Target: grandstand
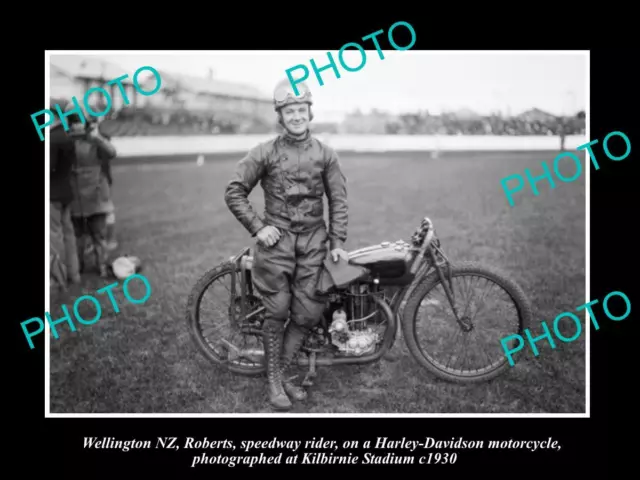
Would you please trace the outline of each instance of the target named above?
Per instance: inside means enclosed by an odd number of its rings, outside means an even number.
[[[56,65],[52,64],[50,69],[51,81],[50,81],[52,96],[57,97],[70,98],[74,96],[77,98],[82,98],[86,90],[84,83],[80,79],[69,73],[64,69],[60,68]]]
[[[347,115],[339,128],[340,133],[354,134],[358,133],[371,134],[424,135],[559,135],[564,128],[564,135],[584,135],[586,126],[584,112],[579,112],[571,117],[560,117],[535,108],[515,116],[491,115],[481,115],[468,109],[434,115],[426,111],[409,112],[398,115],[392,115],[374,109],[368,114],[356,111]]]
[[[140,95],[133,86],[132,79],[133,74],[111,63],[89,57],[60,55],[51,57],[51,96],[75,96],[81,101],[85,93],[94,86],[105,86],[106,82],[128,73],[130,77],[122,82],[131,104],[125,105],[117,85],[106,86],[113,101],[112,107],[106,116],[101,118],[100,131],[111,137],[158,135],[194,135],[225,133],[264,133],[276,130],[270,97],[250,86],[214,79],[211,73],[206,77],[201,78],[158,69],[162,79],[162,86],[159,92],[150,96]],[[141,87],[145,91],[154,90],[156,83],[155,77],[148,71],[138,79]],[[100,100],[101,95],[97,93],[91,96],[89,103],[99,108],[105,106]]]
[[[100,87],[109,91],[112,101],[110,115],[124,107],[124,101],[117,85],[104,85],[109,81],[129,73],[128,78],[122,81],[124,87],[131,106],[135,107],[140,106],[142,97],[135,89],[133,85],[132,72],[127,72],[115,65],[90,57],[71,55],[53,55],[51,59],[51,96],[69,98],[74,95],[80,103],[88,89],[95,87]],[[107,107],[101,94],[97,92],[90,96],[89,104],[98,108]],[[145,77],[149,74],[145,71]]]
[[[158,93],[148,96],[137,94],[132,84],[133,73],[110,63],[89,56],[51,56],[51,92],[53,96],[75,96],[80,99],[90,87],[103,86],[108,81],[129,73],[129,79],[123,82],[131,103],[124,106],[117,85],[110,86],[113,105],[108,115],[102,118],[101,131],[111,137],[237,134],[263,134],[281,131],[272,110],[271,97],[251,86],[218,80],[210,72],[208,76],[198,77],[161,70],[162,86]],[[542,136],[585,135],[585,115],[582,111],[570,116],[557,116],[535,108],[514,116],[498,114],[481,115],[469,109],[447,112],[435,115],[423,110],[396,115],[375,109],[365,114],[358,110],[344,115],[341,119],[323,123],[313,122],[312,129],[317,133],[407,135],[531,135]],[[156,79],[149,73],[140,83],[144,90],[154,90]],[[93,103],[99,102],[100,94],[95,94]]]
[[[159,70],[162,80],[162,89],[156,94],[146,97],[143,106],[128,113],[125,108],[118,117],[126,120],[118,125],[118,135],[140,134],[145,135],[164,134],[265,133],[274,129],[271,98],[256,89],[242,84],[221,81],[213,78],[212,73],[207,77],[197,77]],[[152,90],[155,85],[155,78],[150,78],[141,84],[144,90]],[[132,128],[127,128],[126,122],[130,124]]]

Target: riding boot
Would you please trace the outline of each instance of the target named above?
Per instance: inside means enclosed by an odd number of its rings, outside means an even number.
[[[291,321],[286,328],[284,336],[284,342],[282,362],[283,368],[285,372],[290,368],[294,358],[300,349],[309,331],[299,326],[295,322]],[[288,375],[284,372],[285,378],[283,382],[283,386],[287,394],[292,398],[298,401],[304,401],[307,397],[307,392],[301,387],[294,385],[292,381],[295,376],[292,378],[286,378]]]
[[[268,383],[269,383],[269,401],[274,408],[280,410],[288,410],[292,405],[283,388],[282,380],[281,359],[283,340],[283,324],[278,325],[265,325],[263,332],[263,338],[265,351]]]

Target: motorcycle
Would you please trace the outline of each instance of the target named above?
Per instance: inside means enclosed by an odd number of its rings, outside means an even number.
[[[330,259],[326,260],[318,287],[327,297],[324,314],[303,345],[296,361],[297,365],[309,368],[302,385],[311,385],[318,366],[373,363],[381,360],[394,346],[398,334],[401,330],[408,350],[417,363],[439,378],[456,383],[468,383],[492,380],[510,367],[499,340],[514,333],[522,335],[531,323],[532,308],[522,288],[504,273],[475,262],[453,263],[445,256],[431,220],[424,218],[411,237],[411,241],[384,242],[349,252],[349,259],[339,276],[332,275]],[[205,273],[193,287],[188,299],[186,318],[192,338],[201,353],[214,364],[240,375],[260,375],[266,372],[262,342],[262,326],[265,310],[252,282],[252,251],[248,246],[228,260]],[[473,296],[469,306],[463,307],[456,302],[469,291],[474,278],[503,291],[507,303],[514,307],[514,331],[503,331],[490,345],[499,354],[496,361],[482,367],[466,370],[450,367],[451,358],[484,357],[465,345],[472,336],[482,336],[478,329],[482,322],[469,312],[471,303],[485,308],[487,293],[480,297]],[[201,313],[203,298],[214,283],[224,281],[223,299],[229,302],[223,313],[222,324],[231,334],[229,338],[210,338],[211,318]],[[427,329],[427,337],[435,345],[430,352],[419,338],[419,312],[422,307],[441,307],[450,317],[447,321],[432,313],[426,316],[437,324]],[[453,327],[454,335],[464,338],[465,346],[457,355],[442,345],[445,327]],[[450,354],[446,364],[433,357],[437,350]],[[438,299],[434,294],[440,290],[444,294]],[[454,287],[454,282],[461,281],[461,286]]]

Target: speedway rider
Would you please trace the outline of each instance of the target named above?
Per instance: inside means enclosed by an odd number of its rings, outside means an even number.
[[[306,390],[283,378],[283,370],[289,368],[309,332],[321,319],[326,299],[316,293],[315,287],[328,250],[326,243],[329,239],[332,260],[349,259],[343,245],[347,237],[348,210],[347,199],[347,181],[341,170],[339,159],[335,151],[312,136],[308,126],[313,117],[311,109],[313,102],[311,92],[306,84],[299,85],[300,96],[296,96],[288,80],[282,80],[275,87],[273,100],[278,122],[285,130],[282,134],[253,148],[237,165],[234,175],[225,192],[226,204],[238,221],[257,239],[252,270],[254,286],[262,297],[266,312],[263,330],[270,403],[275,409],[284,410],[291,408],[290,398],[299,401],[306,399]],[[263,189],[265,201],[264,219],[260,218],[247,198],[259,181]],[[323,197],[326,193],[329,206],[329,229],[325,223]]]

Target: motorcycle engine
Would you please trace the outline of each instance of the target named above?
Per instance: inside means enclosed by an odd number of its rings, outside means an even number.
[[[370,328],[362,329],[364,330],[350,329],[344,310],[338,310],[333,314],[333,319],[328,331],[331,337],[332,344],[337,347],[340,352],[349,356],[361,356],[373,352],[380,336]]]

